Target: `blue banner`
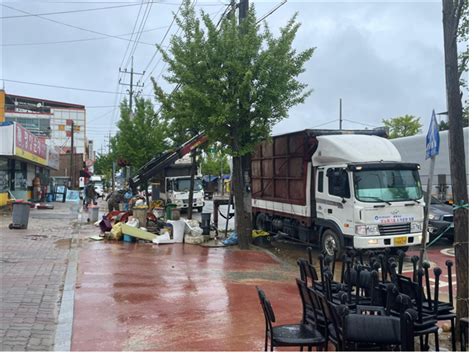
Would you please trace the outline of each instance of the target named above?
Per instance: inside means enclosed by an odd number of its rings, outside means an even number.
[[[439,154],[440,139],[439,134],[438,125],[437,123],[435,111],[433,110],[430,124],[428,132],[426,136],[426,159],[430,158]]]

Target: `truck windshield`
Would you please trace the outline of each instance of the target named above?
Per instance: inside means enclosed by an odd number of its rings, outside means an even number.
[[[190,178],[179,178],[181,179],[176,179],[176,191],[182,191],[180,192],[189,191],[190,189],[190,182],[191,182]],[[195,178],[194,181],[194,191],[197,191],[202,190],[202,180],[199,178]]]
[[[418,171],[412,170],[402,170],[392,169],[390,170],[374,170],[358,171],[354,172],[354,179],[355,195],[358,200],[365,202],[388,201],[395,201],[416,200],[422,197],[421,183],[419,178]]]

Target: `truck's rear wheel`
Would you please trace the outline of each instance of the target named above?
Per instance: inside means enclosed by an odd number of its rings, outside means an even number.
[[[340,259],[344,253],[342,244],[340,239],[337,233],[330,229],[324,230],[321,240],[321,247],[320,245],[321,252],[330,256],[335,256],[336,259]]]

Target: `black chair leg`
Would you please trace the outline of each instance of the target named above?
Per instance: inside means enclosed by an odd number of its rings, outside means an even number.
[[[455,326],[455,322],[454,318],[452,319],[451,320],[451,337],[452,347],[452,351],[456,351],[456,341]]]
[[[268,350],[268,336],[266,333],[265,340],[265,347],[264,351],[267,352]]]
[[[300,352],[302,352],[304,350],[303,346],[300,346]]]
[[[439,352],[439,333],[437,332],[434,333],[435,339],[435,351],[438,352]]]
[[[273,342],[271,342],[270,347],[270,352],[273,352],[274,347]]]
[[[311,352],[312,351],[312,347],[310,346],[308,346],[308,351]]]

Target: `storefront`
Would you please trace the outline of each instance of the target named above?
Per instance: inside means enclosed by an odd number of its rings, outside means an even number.
[[[32,198],[33,181],[36,176],[40,177],[41,185],[41,195],[45,196],[50,180],[50,167],[48,163],[51,157],[52,165],[57,164],[57,155],[55,152],[49,153],[49,149],[45,142],[24,128],[19,124],[12,122],[0,123],[0,206],[5,205],[10,198],[27,200]]]

